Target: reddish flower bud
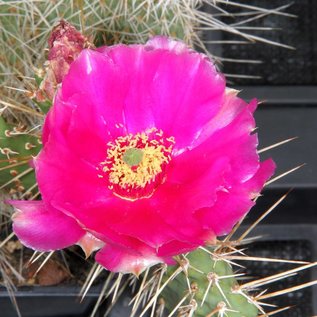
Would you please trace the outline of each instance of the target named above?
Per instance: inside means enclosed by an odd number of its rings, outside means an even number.
[[[88,41],[88,39],[82,34],[71,24],[63,20],[61,20],[58,25],[54,27],[48,41],[49,47],[48,60],[46,64],[46,73],[38,91],[36,93],[36,97],[38,101],[44,101],[46,96],[50,101],[54,97],[57,85],[62,82],[63,78],[68,72],[71,64],[78,56],[83,49],[92,46]]]

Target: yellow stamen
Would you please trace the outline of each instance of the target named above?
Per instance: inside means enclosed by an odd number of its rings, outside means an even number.
[[[113,189],[117,186],[126,192],[129,197],[134,194],[132,190],[143,189],[148,185],[154,183],[162,172],[164,167],[171,159],[171,154],[173,146],[175,142],[173,137],[163,138],[163,131],[153,128],[151,129],[134,135],[130,134],[126,136],[119,137],[113,142],[108,142],[107,159],[101,163],[103,172],[108,174],[110,184],[108,189]],[[150,196],[155,188],[151,188],[150,192],[145,191],[141,197]],[[160,182],[164,179],[161,176]],[[120,196],[122,194],[114,193]]]

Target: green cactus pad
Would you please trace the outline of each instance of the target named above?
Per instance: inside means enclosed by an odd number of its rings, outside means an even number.
[[[247,293],[238,290],[239,285],[231,266],[227,261],[220,259],[215,259],[206,251],[199,249],[187,255],[185,262],[188,264],[186,269],[169,282],[161,294],[169,313],[173,311],[175,307],[187,294],[191,294],[180,307],[179,312],[175,312],[174,316],[183,316],[181,313],[192,300],[197,304],[193,316],[198,317],[216,317],[220,316],[235,317],[254,317],[258,316],[258,309],[254,303],[249,300]],[[177,267],[169,267],[165,276],[165,281],[174,273]],[[189,284],[192,288],[189,292]],[[185,312],[184,316],[187,316]]]
[[[34,171],[30,164],[32,157],[36,156],[41,149],[40,138],[32,133],[28,134],[20,129],[14,129],[14,126],[6,123],[4,119],[0,116],[0,188],[3,189],[16,190],[22,192],[27,191],[31,188],[35,190],[34,186],[36,183]],[[20,178],[19,175],[23,175]]]

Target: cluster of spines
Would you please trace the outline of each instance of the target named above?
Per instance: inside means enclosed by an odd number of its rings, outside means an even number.
[[[41,143],[39,135],[36,134],[36,131],[27,131],[25,127],[16,127],[7,123],[4,118],[0,117],[0,138],[1,142],[0,153],[0,189],[9,189],[11,194],[18,194],[30,198],[36,193],[37,187],[34,174],[34,170],[32,166],[32,158],[37,155],[41,147]]]
[[[239,316],[254,317],[258,316],[258,307],[253,303],[246,292],[240,290],[237,278],[244,274],[235,274],[231,265],[229,262],[213,255],[211,251],[199,249],[185,256],[184,260],[187,264],[185,270],[170,282],[162,293],[162,297],[169,311],[171,316],[178,311],[179,316],[188,316],[193,311],[197,317],[214,316],[223,314],[229,317]],[[168,268],[167,276],[171,275]]]

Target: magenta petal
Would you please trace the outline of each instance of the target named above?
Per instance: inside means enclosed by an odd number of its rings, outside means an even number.
[[[191,145],[193,141],[199,134],[203,126],[216,114],[220,107],[223,96],[224,86],[225,83],[221,75],[217,73],[213,64],[198,54],[187,51],[181,54],[169,53],[165,55],[157,70],[157,73],[150,91],[154,100],[153,112],[157,125],[172,136],[177,140],[174,151],[182,151]]]
[[[215,233],[218,236],[226,234],[231,230],[235,223],[245,215],[255,203],[247,197],[243,196],[237,192],[233,193],[219,192],[217,202],[212,208],[203,208],[195,212],[195,217],[200,220],[200,221],[203,226],[211,228]]]
[[[43,145],[45,145],[49,138],[52,131],[54,135],[61,138],[67,131],[69,122],[72,112],[75,108],[73,104],[68,102],[62,101],[59,92],[55,97],[54,103],[54,107],[51,108],[45,119],[45,124],[44,122],[42,136]]]
[[[152,38],[145,44],[145,48],[153,50],[162,49],[174,52],[179,54],[185,51],[188,51],[188,48],[186,44],[180,41],[171,39],[167,37],[163,36],[156,36]]]
[[[182,150],[190,145],[206,123],[219,111],[223,97],[225,81],[222,75],[218,73],[212,62],[203,55],[188,49],[183,43],[161,37],[150,40],[145,46],[139,45],[126,46],[120,44],[103,50],[113,61],[127,76],[130,87],[126,95],[124,110],[128,131],[132,133],[138,132],[154,126],[162,129],[167,135],[175,137],[177,141],[175,149]]]
[[[241,98],[237,97],[238,91],[231,89],[227,88],[225,92],[225,97],[222,101],[222,105],[217,113],[203,128],[199,136],[192,145],[192,147],[195,147],[203,142],[211,136],[218,131],[226,128],[231,126],[236,122],[243,119],[244,124],[240,125],[239,134],[233,136],[237,136],[241,135],[241,131],[245,132],[249,131],[255,127],[255,122],[253,117],[253,113],[257,105],[257,101],[253,100],[249,105]]]
[[[160,64],[161,56],[160,52],[151,52],[145,51],[144,47],[140,45],[127,46],[125,45],[117,45],[107,50],[107,55],[111,58],[115,65],[117,65],[125,75],[127,79],[126,84],[127,87],[125,95],[123,110],[125,121],[125,126],[129,133],[139,133],[155,126],[155,123],[153,113],[153,99],[150,93],[150,89],[153,79],[156,75],[158,65]]]
[[[45,120],[42,140],[45,145],[49,140],[51,144],[57,143],[62,146],[68,148],[82,158],[93,164],[99,164],[104,158],[106,150],[106,144],[112,137],[107,125],[102,116],[98,115],[98,109],[96,109],[94,104],[90,101],[89,97],[82,94],[76,94],[68,98],[67,102],[62,100],[60,92],[55,97],[54,105],[49,112]],[[116,133],[123,133],[116,128]],[[90,111],[86,111],[86,107],[90,107]],[[93,138],[94,142],[90,142]]]
[[[86,227],[108,237],[112,243],[121,244],[133,249],[143,248],[147,245],[153,248],[157,248],[166,243],[177,238],[180,239],[185,239],[185,236],[180,234],[173,226],[168,225],[162,217],[150,206],[146,200],[142,200],[132,203],[128,201],[121,200],[115,196],[100,204],[95,206],[92,205],[76,210],[67,209]],[[144,223],[148,224],[145,227]]]
[[[251,199],[255,198],[263,187],[266,180],[270,178],[274,172],[275,168],[275,163],[271,160],[267,160],[261,164],[258,170],[252,178],[245,183],[240,184],[230,190],[218,192],[216,204],[211,208],[203,208],[195,212],[195,216],[201,223],[204,227],[208,227],[214,231],[216,235],[222,235],[227,233],[231,230],[235,223],[241,219],[251,208],[256,203]]]
[[[170,165],[168,177],[169,181],[179,183],[187,182],[200,177],[208,169],[220,158],[228,160],[228,169],[230,166],[231,172],[227,174],[230,179],[225,180],[230,183],[233,179],[238,179],[238,181],[252,177],[259,167],[259,159],[256,148],[258,142],[256,134],[251,135],[252,130],[256,127],[251,110],[253,103],[249,105],[235,96],[228,95],[230,100],[225,103],[224,107],[221,111],[223,115],[227,115],[231,120],[218,115],[204,128],[200,137],[193,144],[193,148],[187,150],[180,154],[176,153]]]
[[[174,240],[176,241],[172,241],[160,247],[157,252],[158,254],[158,256],[165,257],[172,256],[176,254],[185,253],[189,252],[199,247],[199,244],[193,244],[185,243],[180,241]]]
[[[78,94],[72,96],[68,101],[72,103],[75,107],[69,120],[68,125],[68,129],[64,136],[67,141],[67,146],[80,158],[96,166],[104,160],[108,142],[116,135],[121,135],[126,132],[121,129],[115,128],[115,132],[113,129],[109,129],[108,124],[96,107],[96,106],[89,98],[89,96],[82,94]],[[56,143],[61,140],[56,139]],[[88,107],[90,111],[86,111]]]
[[[187,237],[186,241],[205,241],[211,232],[206,230],[196,219],[193,213],[198,209],[206,207],[212,207],[215,203],[217,199],[218,191],[222,190],[224,183],[224,177],[228,170],[228,159],[225,157],[220,157],[219,159],[214,161],[205,172],[192,180],[181,184],[175,183],[171,183],[167,180],[166,184],[160,187],[153,198],[161,208],[158,208],[158,212],[163,219],[178,232]]]
[[[44,200],[49,202],[53,199],[64,203],[71,201],[75,206],[90,201],[97,201],[102,198],[103,199],[111,194],[105,185],[103,180],[98,177],[98,172],[96,166],[79,157],[77,153],[58,139],[51,137],[34,161],[37,179],[40,191]]]
[[[44,251],[59,250],[74,244],[86,233],[78,224],[77,221],[50,206],[46,206],[43,201],[10,201],[9,203],[15,207],[17,211],[13,216],[13,230],[22,243],[28,247],[40,251]]]
[[[56,202],[53,203],[57,208],[75,216],[78,220],[93,236],[106,243],[108,243],[128,252],[137,252],[141,252],[151,253],[151,250],[155,249],[168,241],[172,240],[171,236],[172,228],[169,228],[168,233],[166,230],[167,226],[164,221],[156,216],[154,211],[152,214],[153,220],[146,226],[143,225],[139,233],[133,226],[138,221],[138,229],[143,223],[143,209],[139,210],[139,216],[137,212],[138,207],[126,209],[121,205],[121,209],[117,209],[119,204],[110,201],[110,203],[105,201],[96,206],[92,205],[88,205],[84,206],[80,209],[74,207],[73,205],[65,204],[65,208]],[[135,217],[133,224],[125,223],[128,212],[130,218]],[[123,232],[117,231],[121,227]]]
[[[258,170],[254,176],[249,180],[246,182],[245,186],[245,190],[250,193],[251,198],[252,198],[256,197],[263,187],[266,181],[273,175],[276,168],[276,165],[272,159],[269,159],[263,162],[262,162]]]
[[[138,276],[141,273],[147,268],[154,265],[165,261],[163,259],[156,256],[155,253],[145,253],[129,251],[111,245],[107,245],[99,251],[96,255],[96,261],[107,269],[111,271],[123,273],[133,273]]]
[[[135,204],[131,206],[122,203],[120,204],[113,204],[108,207],[113,212],[123,212],[127,215],[121,218],[120,221],[113,223],[111,217],[108,217],[108,225],[115,231],[121,234],[134,237],[145,243],[151,247],[156,248],[173,239],[177,236],[177,232],[171,226],[167,225],[164,219],[158,216],[156,211],[146,204]]]
[[[65,77],[62,84],[61,95],[62,100],[67,101],[72,97],[77,95],[81,95],[83,99],[79,106],[84,108],[89,116],[93,116],[97,119],[102,120],[112,134],[117,136],[117,124],[124,124],[123,109],[127,92],[129,87],[125,71],[113,63],[107,55],[91,50],[83,50],[79,56],[72,64],[69,72]],[[97,126],[93,126],[89,128],[97,128]],[[87,107],[92,109],[88,111]],[[85,100],[87,103],[85,106]]]

